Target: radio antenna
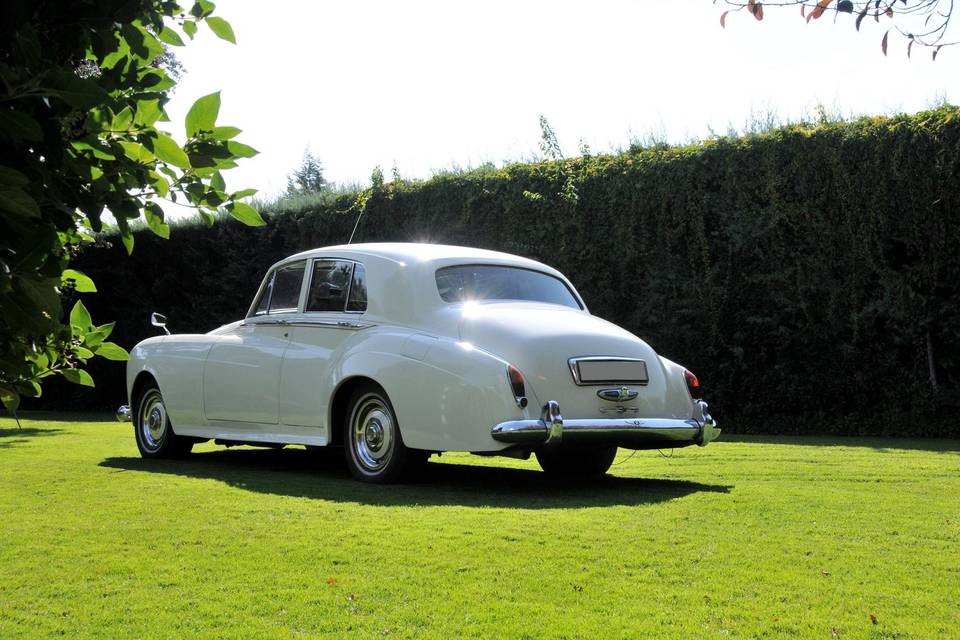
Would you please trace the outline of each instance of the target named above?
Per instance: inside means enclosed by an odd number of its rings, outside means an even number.
[[[361,207],[359,212],[354,226],[347,243],[348,245],[351,244],[355,234],[359,225],[360,220],[365,209],[365,205]]]

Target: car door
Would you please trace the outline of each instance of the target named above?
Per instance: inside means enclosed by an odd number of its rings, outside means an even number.
[[[355,261],[332,259],[314,259],[311,265],[308,292],[305,298],[304,311],[292,323],[291,341],[284,355],[281,390],[281,420],[284,424],[317,427],[324,427],[331,390],[328,385],[331,362],[345,342],[356,332],[368,325],[361,320],[366,307],[366,280],[364,265]]]
[[[281,366],[284,352],[289,344],[291,328],[288,319],[298,316],[307,261],[299,261],[279,267],[268,277],[253,311],[233,333],[218,340],[211,349],[204,366],[203,383],[203,402],[205,418],[209,421],[227,421],[237,423],[277,424],[279,420]]]

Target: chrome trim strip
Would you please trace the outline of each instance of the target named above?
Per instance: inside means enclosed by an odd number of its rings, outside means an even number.
[[[574,382],[578,386],[619,385],[627,384],[637,386],[647,386],[649,382],[649,372],[647,371],[648,376],[646,380],[641,381],[619,380],[593,381],[584,382],[580,380],[580,376],[578,364],[582,361],[615,361],[638,362],[643,363],[645,371],[647,370],[646,361],[642,359],[613,356],[585,356],[569,358],[568,363]]]
[[[276,320],[265,320],[253,322],[243,322],[240,326],[244,327],[251,326],[287,326],[296,327],[319,326],[345,329],[360,330],[376,326],[374,323],[367,323],[354,321],[340,320],[298,319],[286,320],[278,319]]]
[[[635,414],[639,413],[639,407],[628,407],[620,405],[613,407],[602,407],[599,409],[600,413],[605,414],[609,414],[614,413],[619,415],[623,415],[629,413]]]
[[[268,320],[246,321],[242,322],[240,326],[242,327],[253,326],[285,326],[289,324],[289,321],[282,319],[266,319]]]
[[[345,329],[353,329],[357,330],[369,328],[375,326],[373,323],[367,323],[351,321],[301,319],[290,321],[286,323],[290,326],[321,326]]]
[[[696,444],[702,446],[716,439],[721,432],[716,423],[705,411],[705,403],[700,402],[695,406],[696,412],[703,416],[703,423],[694,418],[687,420],[664,418],[595,418],[564,420],[559,413],[559,404],[551,400],[543,407],[543,417],[538,420],[529,419],[509,421],[497,424],[491,430],[491,437],[499,442],[537,447],[542,446],[554,446],[561,442],[603,443],[614,444],[627,448],[655,448]]]

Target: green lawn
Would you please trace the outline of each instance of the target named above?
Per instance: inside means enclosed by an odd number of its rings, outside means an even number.
[[[960,638],[960,441],[787,438],[724,439],[705,448],[682,449],[669,458],[652,451],[620,456],[610,478],[584,486],[551,486],[533,463],[450,454],[431,466],[431,480],[403,486],[370,486],[351,481],[341,467],[324,465],[304,450],[223,449],[205,444],[183,462],[142,461],[137,454],[131,428],[95,415],[77,419],[33,414],[19,431],[12,419],[0,419],[0,638],[37,637],[181,638],[185,637],[530,638]]]

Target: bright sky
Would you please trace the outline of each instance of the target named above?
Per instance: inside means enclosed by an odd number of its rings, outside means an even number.
[[[707,0],[599,0],[570,2],[553,0],[415,1],[381,0],[255,2],[251,0],[223,0],[215,12],[232,22],[238,45],[222,42],[203,27],[195,41],[176,51],[187,71],[168,108],[177,135],[190,104],[203,94],[222,89],[223,105],[218,123],[242,127],[241,140],[262,152],[224,175],[229,189],[253,187],[270,196],[284,190],[286,175],[299,164],[307,144],[321,158],[328,181],[366,183],[377,164],[388,177],[394,163],[404,177],[421,178],[438,169],[528,158],[538,152],[540,113],[550,120],[567,155],[576,155],[581,138],[596,152],[629,144],[630,138],[662,133],[673,143],[744,124],[752,112],[776,111],[783,119],[811,114],[818,103],[846,114],[913,112],[944,100],[960,104],[960,49],[944,49],[933,63],[928,50],[914,50],[912,61],[906,58],[906,41],[891,33],[888,57],[881,55],[880,40],[890,21],[866,19],[859,35],[850,16],[841,16],[835,25],[832,13],[807,25],[796,8],[768,8],[761,24],[745,12],[729,15],[725,30],[718,25],[723,6]]]

